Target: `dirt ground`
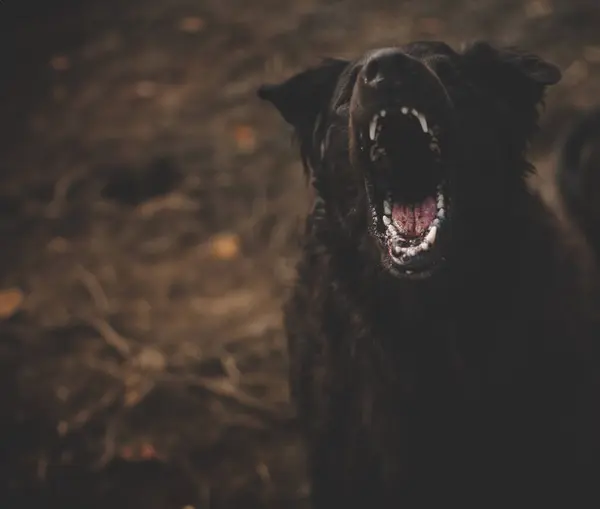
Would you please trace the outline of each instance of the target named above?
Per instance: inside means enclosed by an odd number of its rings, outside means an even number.
[[[423,0],[417,1],[248,0],[65,0],[46,2],[0,0],[0,281],[0,471],[0,508],[24,507],[181,509],[187,506],[199,509],[306,508],[309,487],[303,474],[303,454],[288,401],[284,340],[281,329],[280,304],[292,277],[299,229],[306,202],[304,181],[290,137],[276,113],[255,98],[255,88],[263,81],[280,79],[323,56],[353,56],[368,48],[421,38],[439,38],[455,44],[478,37],[501,43],[517,43],[557,62],[564,71],[564,81],[550,93],[542,132],[531,150],[546,176],[552,171],[552,150],[576,111],[594,104],[600,82],[600,8],[595,0]],[[552,185],[543,186],[552,200]]]

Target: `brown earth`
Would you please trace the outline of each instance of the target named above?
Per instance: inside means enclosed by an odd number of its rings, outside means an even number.
[[[303,454],[294,426],[285,377],[286,360],[279,306],[292,276],[300,220],[306,204],[304,182],[289,135],[275,113],[255,98],[255,88],[263,81],[279,79],[325,55],[352,56],[367,48],[420,38],[441,38],[453,44],[476,37],[521,45],[557,62],[565,72],[563,83],[550,93],[542,132],[532,151],[546,175],[552,167],[553,148],[575,111],[595,102],[600,73],[600,11],[595,0],[480,0],[362,1],[292,0],[166,0],[26,2],[0,1],[0,241],[0,392],[2,396],[0,508],[24,507],[101,508],[307,508],[308,487],[303,474]]]

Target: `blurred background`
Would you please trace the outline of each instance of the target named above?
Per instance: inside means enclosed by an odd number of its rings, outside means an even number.
[[[597,102],[600,72],[600,8],[595,0],[254,0],[0,0],[0,507],[195,509],[306,508],[309,489],[303,473],[304,460],[288,399],[285,346],[281,328],[280,303],[292,278],[300,228],[307,204],[304,178],[287,128],[272,109],[255,98],[255,90],[262,81],[280,80],[325,56],[356,56],[366,49],[418,39],[442,39],[454,45],[475,38],[523,46],[559,64],[565,73],[562,83],[550,92],[541,132],[531,149],[544,177],[550,175],[555,148],[576,113]],[[538,181],[549,201],[553,199],[552,183],[546,177]]]

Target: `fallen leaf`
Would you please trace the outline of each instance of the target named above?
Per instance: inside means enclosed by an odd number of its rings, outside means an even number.
[[[70,61],[68,57],[64,55],[56,55],[51,59],[50,64],[53,68],[58,71],[62,71],[66,70],[70,68]]]
[[[256,138],[255,131],[251,127],[244,125],[239,125],[234,130],[234,136],[238,149],[239,149],[245,152],[250,152],[254,150],[256,145]]]
[[[214,236],[211,240],[211,252],[214,257],[223,260],[227,260],[235,258],[239,254],[240,248],[240,242],[239,238],[236,234],[228,233],[222,233]]]
[[[189,16],[181,19],[179,26],[179,30],[189,33],[196,33],[203,29],[205,25],[205,23],[203,19],[199,17],[195,16]]]
[[[157,453],[153,445],[146,443],[145,443],[141,445],[140,452],[140,456],[144,459],[153,459],[158,457]]]
[[[0,319],[7,319],[14,315],[20,308],[24,301],[24,294],[19,288],[11,288],[10,289],[0,290]]]

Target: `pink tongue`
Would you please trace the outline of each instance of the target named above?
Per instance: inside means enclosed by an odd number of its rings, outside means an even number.
[[[394,203],[392,207],[392,218],[395,224],[403,235],[413,237],[422,235],[429,227],[435,218],[436,214],[436,200],[432,197],[428,197],[422,203],[413,205],[403,205]]]

